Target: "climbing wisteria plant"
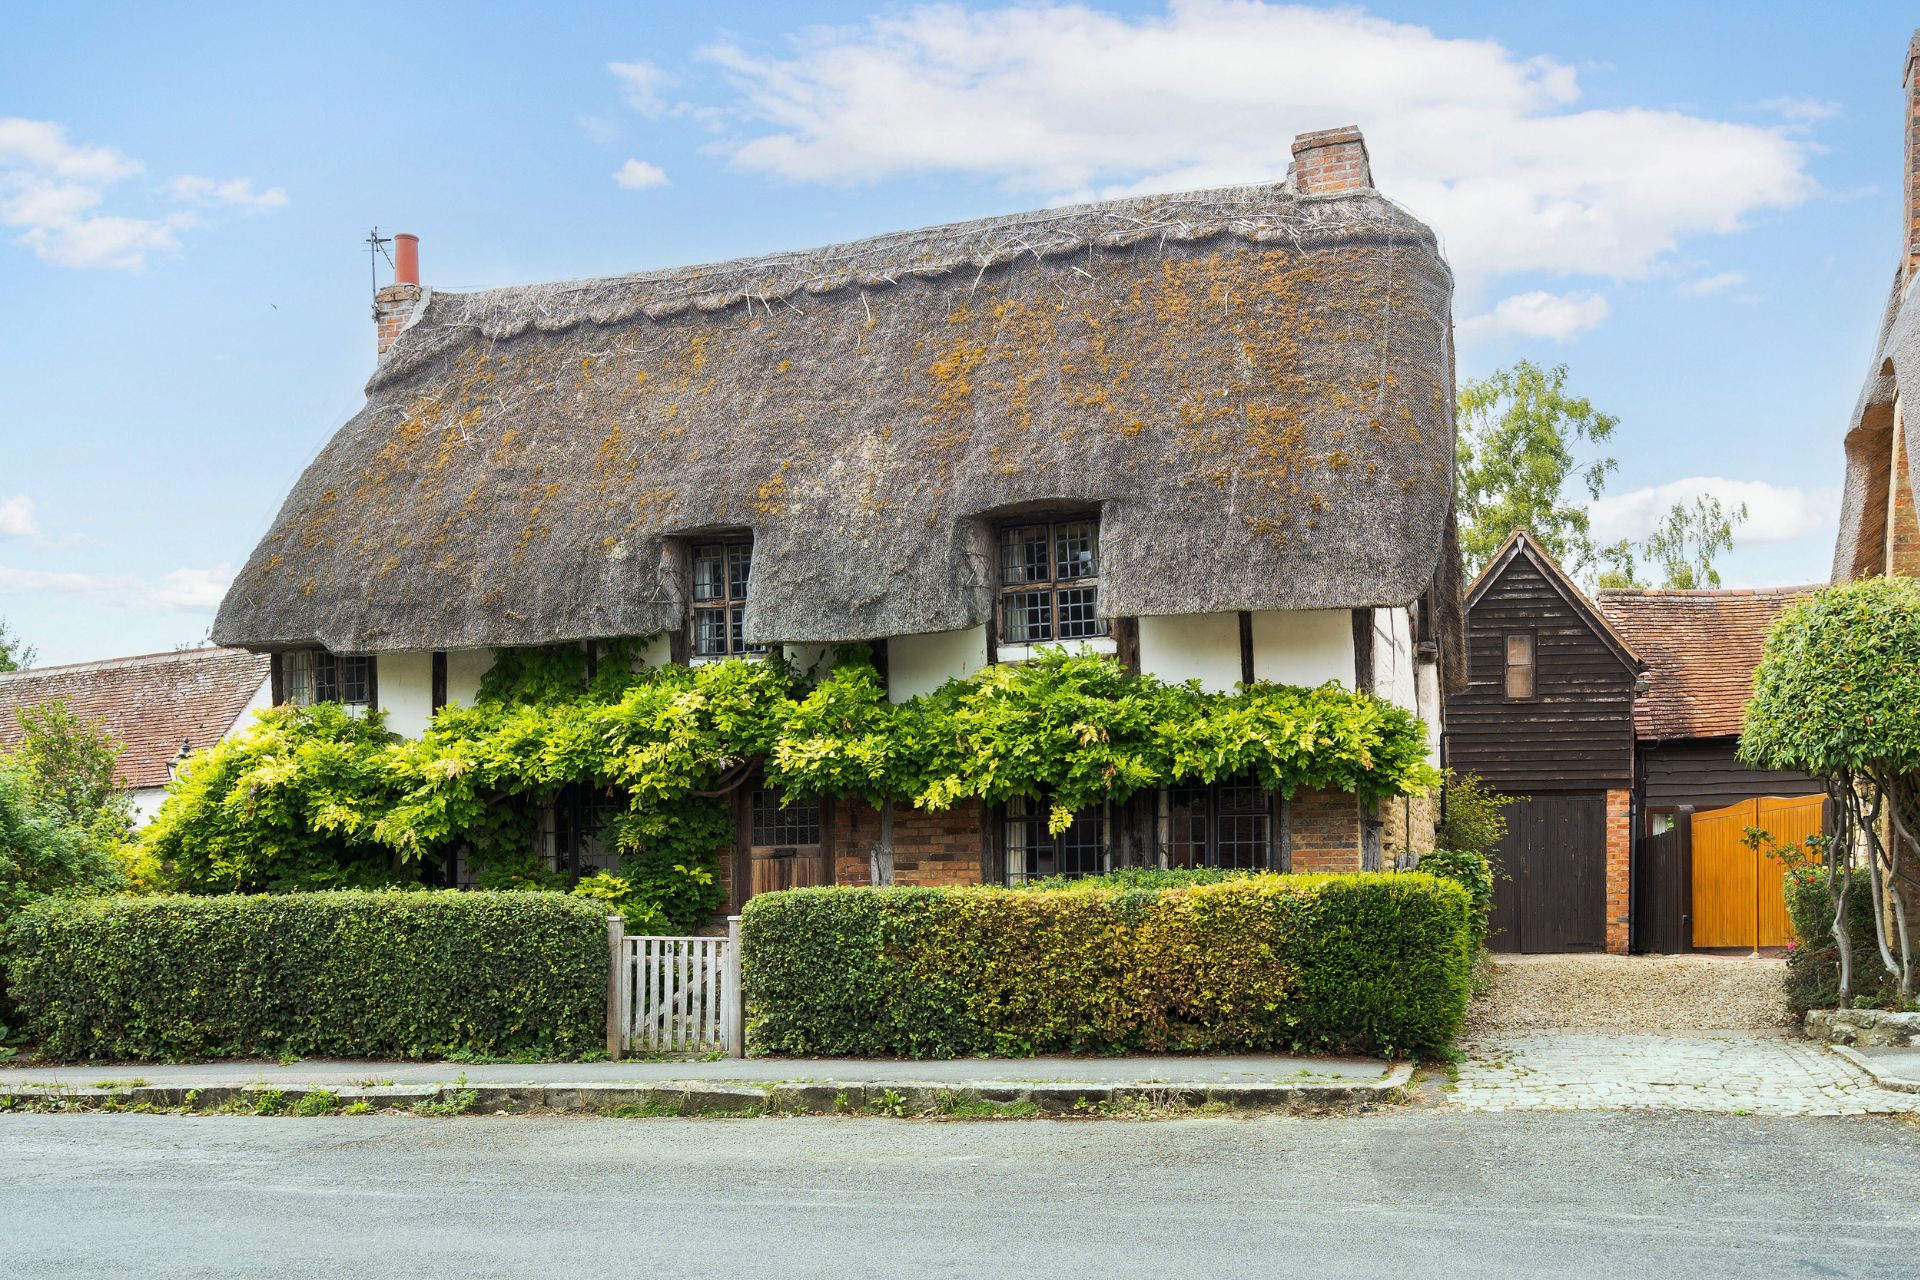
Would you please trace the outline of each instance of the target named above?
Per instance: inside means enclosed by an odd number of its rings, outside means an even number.
[[[814,681],[776,660],[635,668],[631,650],[609,646],[590,673],[579,648],[502,653],[475,706],[443,708],[421,739],[399,742],[374,719],[354,721],[336,708],[275,709],[249,732],[195,757],[174,787],[149,840],[187,888],[263,890],[326,874],[315,853],[332,848],[356,883],[417,868],[462,847],[496,884],[548,882],[535,853],[538,812],[565,786],[583,786],[621,801],[606,833],[622,854],[622,875],[675,926],[691,925],[717,902],[717,852],[731,837],[725,795],[758,769],[785,798],[856,797],[876,806],[941,810],[962,801],[1047,797],[1055,830],[1064,829],[1075,810],[1161,785],[1247,775],[1282,793],[1305,787],[1352,791],[1366,800],[1426,791],[1439,780],[1426,761],[1425,727],[1409,710],[1332,685],[1309,689],[1259,683],[1225,695],[1127,672],[1111,657],[1049,653],[1022,665],[999,665],[896,705],[863,649],[843,650],[827,676]],[[246,831],[258,825],[259,846],[246,850]]]

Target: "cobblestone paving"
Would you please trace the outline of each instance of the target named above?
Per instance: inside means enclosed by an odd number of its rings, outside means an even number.
[[[1444,1094],[1448,1108],[1474,1111],[1583,1110],[1669,1110],[1781,1115],[1830,1115],[1920,1113],[1920,1096],[1881,1089],[1864,1073],[1815,1043],[1787,1034],[1749,1033],[1645,1034],[1569,1031],[1476,1038],[1467,1045],[1457,1084]]]

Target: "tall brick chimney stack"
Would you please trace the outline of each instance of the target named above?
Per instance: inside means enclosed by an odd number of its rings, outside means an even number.
[[[1373,186],[1368,153],[1363,136],[1356,125],[1298,135],[1292,144],[1293,163],[1289,171],[1297,193],[1303,196],[1324,195]]]
[[[377,354],[384,356],[407,324],[423,293],[419,278],[418,236],[402,233],[394,235],[394,281],[375,293],[374,317],[377,327]]]
[[[1903,73],[1903,87],[1906,91],[1904,181],[1905,247],[1905,279],[1909,284],[1920,269],[1920,31],[1916,31],[1910,42]]]

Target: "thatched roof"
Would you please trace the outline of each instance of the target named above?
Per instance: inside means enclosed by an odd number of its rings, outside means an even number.
[[[669,550],[676,536],[725,527],[751,528],[756,541],[749,641],[827,642],[966,628],[988,618],[994,586],[985,530],[992,517],[1027,504],[1103,503],[1103,615],[1405,605],[1434,581],[1449,523],[1454,451],[1449,272],[1427,227],[1369,189],[1311,198],[1277,184],[1131,199],[945,226],[798,253],[589,281],[426,297],[368,385],[369,401],[310,465],[228,594],[213,633],[218,642],[267,649],[319,642],[339,652],[505,645],[659,632],[683,626],[686,591]]]
[[[184,742],[196,751],[213,746],[230,732],[269,677],[267,657],[235,649],[200,648],[0,673],[0,752],[16,746],[24,734],[17,712],[60,702],[81,721],[101,724],[125,747],[117,761],[117,779],[125,789],[164,786]]]
[[[1845,438],[1846,468],[1833,571],[1835,582],[1886,572],[1885,561],[1893,432],[1893,407],[1896,390],[1903,390],[1908,404],[1920,403],[1914,396],[1920,392],[1920,312],[1903,297],[1903,274],[1897,271],[1885,309],[1868,374],[1849,422]],[[1920,449],[1911,430],[1906,435],[1910,477],[1920,474],[1913,462]]]

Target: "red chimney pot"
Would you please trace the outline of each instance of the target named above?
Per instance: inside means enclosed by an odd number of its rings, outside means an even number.
[[[418,236],[411,234],[399,233],[394,236],[394,283],[419,285],[420,281],[418,249]]]

